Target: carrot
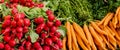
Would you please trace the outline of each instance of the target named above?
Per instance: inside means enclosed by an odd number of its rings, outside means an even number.
[[[120,11],[119,9],[118,18],[119,26],[120,28]],[[120,7],[119,8],[120,10]]]
[[[62,41],[63,45],[63,50],[66,50],[66,40],[67,40],[65,36]]]
[[[114,13],[110,13],[110,14],[105,20],[103,25],[106,26],[112,18],[114,15]]]
[[[91,33],[92,37],[93,35],[94,40],[96,40],[98,44],[102,47],[104,47],[102,41],[98,36],[97,33],[92,26],[89,25],[89,29]]]
[[[83,50],[88,50],[88,49],[84,44],[81,38],[77,33],[76,35],[78,42],[79,46],[80,45]]]
[[[111,22],[110,21],[109,25],[111,29],[115,34],[115,36],[120,42],[120,36],[119,35],[113,26]]]
[[[108,42],[105,36],[104,35],[100,35],[105,43],[106,44],[108,45]]]
[[[77,50],[74,43],[72,43],[72,48],[73,50]]]
[[[85,43],[89,45],[90,45],[85,35],[85,33],[84,33],[82,28],[80,27],[82,26],[80,26],[74,22],[73,21],[73,26],[76,32],[81,38],[84,42]]]
[[[92,21],[91,20],[91,24],[94,29],[99,33],[102,34],[107,35],[107,33],[100,29],[96,23]]]
[[[97,50],[97,49],[94,43],[93,39],[89,30],[86,24],[84,24],[83,28],[87,38],[92,48],[92,50]]]
[[[66,23],[67,35],[68,40],[67,45],[69,50],[72,50],[72,45],[71,42],[72,44],[72,39],[70,29],[70,24],[71,26],[70,22],[67,21]]]
[[[110,32],[113,36],[115,36],[115,32],[112,32],[114,31],[110,29],[112,28],[109,28],[107,25],[106,27]]]
[[[109,42],[108,45],[109,43],[108,48],[110,48],[111,50],[115,50],[115,49]]]
[[[119,47],[120,49],[120,41],[119,40],[115,41],[117,42],[117,44]]]
[[[70,29],[72,30],[70,30],[71,32],[72,37],[73,41],[74,44],[77,50],[79,50],[78,43],[77,45],[76,35],[74,34],[76,34],[74,30],[72,24]]]
[[[120,25],[120,7],[118,7],[116,11],[115,16],[116,16],[119,23]]]
[[[111,14],[109,13],[102,19],[103,20],[99,22],[98,25],[102,25],[107,17]]]
[[[108,42],[109,40],[111,44],[115,47],[116,47],[116,38],[115,40],[114,35],[113,37],[109,30],[105,27],[104,29],[108,34],[107,38],[108,36]]]

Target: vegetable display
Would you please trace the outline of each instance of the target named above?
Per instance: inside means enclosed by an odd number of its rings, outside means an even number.
[[[0,0],[0,50],[119,50],[120,46],[120,1],[118,0],[76,0]]]

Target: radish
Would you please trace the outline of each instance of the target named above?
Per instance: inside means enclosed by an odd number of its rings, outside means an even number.
[[[37,17],[39,18],[35,18],[34,21],[37,25],[38,24],[44,23],[44,18],[42,17]]]
[[[22,19],[26,16],[25,15],[24,13],[16,13],[14,16],[14,20],[17,21],[20,19]]]
[[[55,43],[53,47],[52,45],[53,49],[54,50],[59,50],[59,46],[56,44]]]
[[[60,32],[56,32],[55,35],[56,36],[59,38],[61,37],[61,33]]]
[[[27,38],[28,41],[31,41],[31,37],[29,35]]]
[[[45,45],[44,47],[43,45],[43,50],[51,50],[50,47],[50,46]]]
[[[0,43],[0,49],[3,49],[4,48],[4,44],[2,43]]]
[[[53,26],[53,22],[47,21],[47,25],[48,27],[52,27]]]
[[[50,38],[46,38],[45,41],[46,46],[47,45],[51,45],[52,44],[52,40]]]
[[[11,40],[7,43],[12,47],[14,47],[16,44],[15,40]]]
[[[33,46],[35,47],[33,48],[40,48],[41,47],[39,43],[40,42],[35,42]]]
[[[4,20],[10,20],[12,17],[9,15],[8,15],[4,17]]]
[[[52,14],[50,14],[49,16],[48,14],[48,19],[49,21],[53,21],[55,18],[56,17]]]
[[[52,10],[48,9],[46,12],[47,15],[53,14]]]
[[[62,42],[60,39],[57,41],[57,45],[60,47],[58,48],[62,48],[63,47]]]
[[[23,33],[17,33],[16,35],[19,40],[21,40],[22,36],[23,38]]]
[[[21,46],[17,49],[20,50],[25,50],[23,46]]]
[[[45,6],[43,5],[45,4],[41,3],[37,5],[37,7],[42,8]]]
[[[10,33],[11,29],[12,28],[9,27],[5,28],[4,32],[3,33],[3,34]]]
[[[15,15],[17,12],[18,14],[18,12],[17,8],[13,8],[11,11],[12,15]]]
[[[22,33],[23,32],[23,28],[21,27],[17,27],[16,30],[18,33]]]
[[[52,36],[50,37],[54,36],[54,32],[50,32],[49,35],[50,36]]]
[[[46,31],[50,30],[49,29],[49,28],[46,24],[44,27],[45,32]]]
[[[31,44],[32,46],[31,42],[27,41],[25,44],[27,50],[30,50],[31,48]]]
[[[23,19],[19,19],[17,23],[18,26],[23,26],[24,24],[24,23]]]
[[[10,42],[8,41],[12,38],[11,37],[7,35],[3,37],[3,40],[6,42]]]
[[[22,45],[23,47],[27,41],[25,40],[21,43]]]
[[[17,23],[14,19],[11,23],[12,28],[13,27],[16,27],[17,25]]]
[[[55,23],[55,24],[57,27],[61,25],[61,21],[60,20],[56,20]]]
[[[27,26],[24,26],[23,29],[24,30],[23,33],[27,33],[29,31]]]
[[[20,14],[20,18],[23,19],[25,18],[25,14],[23,13],[18,13]]]
[[[58,41],[58,37],[54,36],[51,37],[51,38],[53,42],[54,42]]]
[[[4,49],[7,50],[11,50],[11,47],[7,44],[6,44]]]
[[[24,26],[30,26],[30,20],[26,18],[24,20]]]
[[[52,26],[50,30],[52,32],[56,32],[57,28],[58,27]]]
[[[8,26],[10,26],[11,22],[10,20],[5,20],[2,25],[3,29],[4,28]]]
[[[15,28],[12,28],[12,32],[13,34],[17,34],[17,32]]]
[[[43,23],[39,25],[38,25],[36,29],[36,31],[39,35],[40,33],[43,29],[45,26],[45,24]]]
[[[47,34],[46,33],[42,33],[41,36],[41,38],[45,39],[47,36]]]

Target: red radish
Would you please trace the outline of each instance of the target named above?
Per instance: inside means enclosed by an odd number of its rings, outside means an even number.
[[[19,0],[15,0],[12,2],[17,3],[18,3]]]
[[[14,47],[16,44],[15,40],[11,40],[7,43],[12,47]]]
[[[5,42],[9,42],[10,38],[11,40],[10,36],[7,35],[3,37]]]
[[[55,24],[57,27],[61,25],[61,21],[60,20],[56,20],[55,23]]]
[[[21,46],[17,49],[20,50],[25,50],[23,46]]]
[[[50,36],[52,36],[50,37],[54,36],[54,32],[50,32],[49,35]]]
[[[31,41],[31,37],[29,35],[27,38],[28,41]]]
[[[8,26],[10,26],[11,22],[10,20],[5,20],[2,25],[3,29],[4,28]]]
[[[53,47],[52,45],[53,49],[54,50],[59,50],[59,46],[56,44],[55,43]]]
[[[33,46],[35,47],[33,48],[40,48],[41,47],[39,42],[35,42]]]
[[[23,29],[24,30],[23,33],[27,33],[29,31],[27,26],[24,26]]]
[[[26,6],[30,7],[32,5],[30,4],[32,3],[29,2],[25,3],[25,5]]]
[[[19,40],[21,40],[22,36],[23,38],[23,33],[17,33],[16,35]]]
[[[52,32],[56,32],[57,28],[54,26],[52,26],[50,30]]]
[[[6,44],[4,49],[7,50],[11,50],[11,47],[7,44]]]
[[[17,27],[16,29],[18,33],[22,33],[23,32],[23,28],[21,27]]]
[[[24,25],[24,21],[21,19],[19,19],[17,23],[18,26],[23,26]]]
[[[24,20],[24,26],[30,26],[30,20],[26,18]]]
[[[52,27],[53,26],[53,22],[47,21],[47,25],[48,27]]]
[[[52,44],[52,40],[50,38],[46,38],[45,40],[45,44],[50,45]]]
[[[26,41],[25,39],[22,43],[22,46],[24,46],[26,42]]]
[[[16,50],[13,48],[11,48],[11,50]]]
[[[23,13],[18,13],[20,14],[20,18],[23,19],[25,18],[25,14]]]
[[[13,34],[17,34],[17,32],[15,28],[12,28],[12,32]]]
[[[47,37],[47,34],[46,33],[42,33],[41,35],[41,39],[42,37],[43,39]]]
[[[44,27],[45,32],[46,31],[50,30],[49,29],[49,28],[46,24]]]
[[[32,46],[31,42],[27,41],[25,44],[27,50],[30,50],[31,48],[31,44]]]
[[[12,28],[13,27],[16,27],[17,25],[17,23],[14,19],[11,23]]]
[[[56,36],[59,38],[60,38],[61,34],[60,32],[56,32],[55,35]]]
[[[46,12],[47,15],[53,14],[52,10],[48,9]]]
[[[26,2],[32,2],[32,0],[26,0]]]
[[[50,14],[49,16],[48,14],[48,19],[49,21],[53,21],[55,18],[56,17],[52,14]]]
[[[58,41],[58,37],[54,36],[51,37],[51,38],[53,42],[54,42]]]
[[[5,0],[0,0],[0,3],[3,3],[4,1]]]
[[[4,44],[2,43],[0,43],[0,49],[3,49],[4,48]]]
[[[45,4],[41,3],[37,5],[37,7],[42,8],[45,6],[43,5]]]
[[[45,39],[40,39],[40,44],[43,45],[45,44]],[[40,38],[40,37],[39,36],[39,38]]]
[[[60,47],[58,48],[62,48],[63,47],[62,42],[60,39],[57,41],[57,45]]]
[[[44,47],[43,45],[43,50],[51,50],[50,47],[50,46],[45,45]]]
[[[11,29],[12,28],[8,27],[4,30],[3,34],[10,33]]]
[[[39,18],[35,18],[35,20],[34,20],[36,24],[39,24],[44,23],[44,18],[42,17],[37,17]]]
[[[42,47],[40,47],[35,50],[43,50]]]
[[[8,15],[4,17],[4,20],[10,20],[12,18],[10,17],[12,16]]]
[[[38,34],[42,31],[45,26],[45,24],[43,23],[39,25],[38,25],[36,29],[36,31]]]
[[[17,8],[13,8],[11,11],[12,15],[15,15],[17,12],[18,14],[18,12]]]

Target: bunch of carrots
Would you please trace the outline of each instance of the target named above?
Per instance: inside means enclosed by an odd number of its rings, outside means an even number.
[[[113,13],[109,12],[101,21],[97,20],[93,21],[90,21],[90,23],[88,26],[85,22],[83,26],[84,27],[82,27],[76,23],[75,22],[71,22],[71,24],[68,20],[65,25],[65,26],[67,30],[67,36],[63,38],[63,50],[116,50],[116,48],[120,48],[120,7],[118,7],[115,13]]]

